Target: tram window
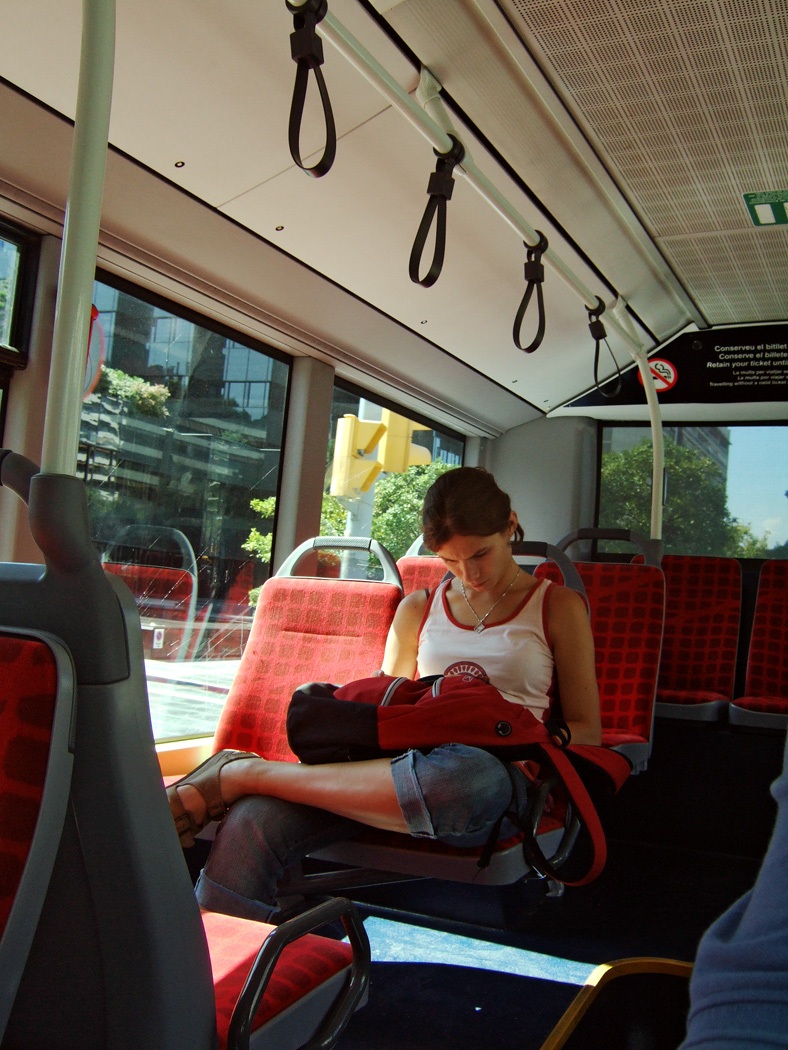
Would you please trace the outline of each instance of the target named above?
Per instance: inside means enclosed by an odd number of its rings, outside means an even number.
[[[212,734],[247,638],[253,613],[248,596],[267,577],[267,568],[244,546],[258,520],[250,500],[273,498],[277,492],[289,371],[286,359],[128,286],[97,279],[93,302],[98,311],[91,341],[97,349],[97,367],[82,410],[78,470],[86,481],[93,539],[104,563],[130,586],[140,609],[154,734],[159,741]]]
[[[383,544],[396,560],[404,554],[421,533],[420,512],[424,494],[434,479],[446,470],[463,464],[464,438],[424,419],[412,420],[403,409],[377,401],[368,394],[348,385],[336,384],[333,396],[323,512],[325,528],[331,530],[330,534],[371,536]],[[348,414],[362,421],[379,421],[388,428],[390,442],[378,441],[365,459],[355,459],[350,467],[342,458],[337,443],[339,422]],[[353,440],[355,453],[361,439],[357,435]],[[359,564],[357,571],[360,575],[367,567]],[[378,463],[383,468],[376,474]],[[349,575],[353,570],[342,568]]]
[[[788,558],[788,496],[784,466],[788,459],[788,425],[733,425],[729,426],[668,426],[664,427],[666,479],[663,519],[664,553],[746,557]],[[650,430],[646,426],[602,426],[598,524],[603,527],[627,528],[649,535],[650,528],[652,449]],[[620,549],[613,543],[600,544],[600,552],[612,553]]]
[[[38,239],[33,235],[0,222],[0,362],[15,368],[24,366],[28,342],[34,290],[34,273],[37,260]]]
[[[370,536],[383,544],[395,560],[405,553],[421,532],[420,513],[424,493],[435,478],[446,470],[463,464],[464,438],[425,421],[408,419],[401,408],[376,401],[360,389],[337,382],[334,387],[331,411],[325,491],[323,495],[320,534],[324,536]],[[408,456],[414,465],[389,460],[384,465],[390,469],[378,471],[376,466],[386,450],[378,441],[366,457],[353,456],[353,461],[341,464],[337,445],[338,423],[344,416],[351,416],[363,423],[377,422],[385,424],[420,450]],[[383,572],[376,558],[360,552],[345,552],[342,556],[328,550],[318,553],[317,572],[322,575],[349,578],[379,578]],[[270,537],[260,526],[250,538],[248,546],[260,560],[268,562],[271,556]],[[275,499],[253,501],[264,523],[274,513]],[[358,441],[360,431],[355,431],[352,442]]]

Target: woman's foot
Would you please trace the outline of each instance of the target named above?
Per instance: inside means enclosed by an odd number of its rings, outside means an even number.
[[[263,761],[256,755],[249,752],[225,750],[213,755],[189,774],[166,789],[171,811],[182,846],[186,848],[193,845],[195,835],[213,820],[221,820],[230,806],[244,791],[222,789],[221,772],[229,763],[241,760]]]

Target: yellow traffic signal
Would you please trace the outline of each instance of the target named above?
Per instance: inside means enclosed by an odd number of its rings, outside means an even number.
[[[361,420],[351,414],[346,414],[337,421],[337,426],[330,489],[330,494],[339,497],[356,498],[370,488],[382,468],[377,460],[364,459],[363,456],[369,455],[382,438],[385,429],[383,422]]]
[[[384,408],[381,421],[385,428],[385,432],[379,442],[378,457],[383,472],[402,473],[411,465],[426,465],[432,462],[429,450],[422,446],[413,444],[411,439],[414,431],[418,430],[429,431],[430,427],[415,422]]]

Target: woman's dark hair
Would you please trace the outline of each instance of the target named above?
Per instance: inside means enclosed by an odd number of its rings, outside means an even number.
[[[435,553],[454,535],[470,535],[487,536],[506,531],[512,510],[510,496],[500,489],[491,473],[480,467],[460,467],[446,472],[431,485],[425,496],[422,514],[423,544]],[[523,529],[518,525],[514,537],[514,541],[522,541],[524,537]]]

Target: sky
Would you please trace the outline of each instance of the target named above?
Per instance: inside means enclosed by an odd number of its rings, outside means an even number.
[[[788,498],[785,494],[788,489],[788,427],[736,426],[730,429],[731,440],[728,465],[728,507],[731,514],[743,524],[749,524],[754,534],[759,537],[769,532],[771,547],[788,541]]]

